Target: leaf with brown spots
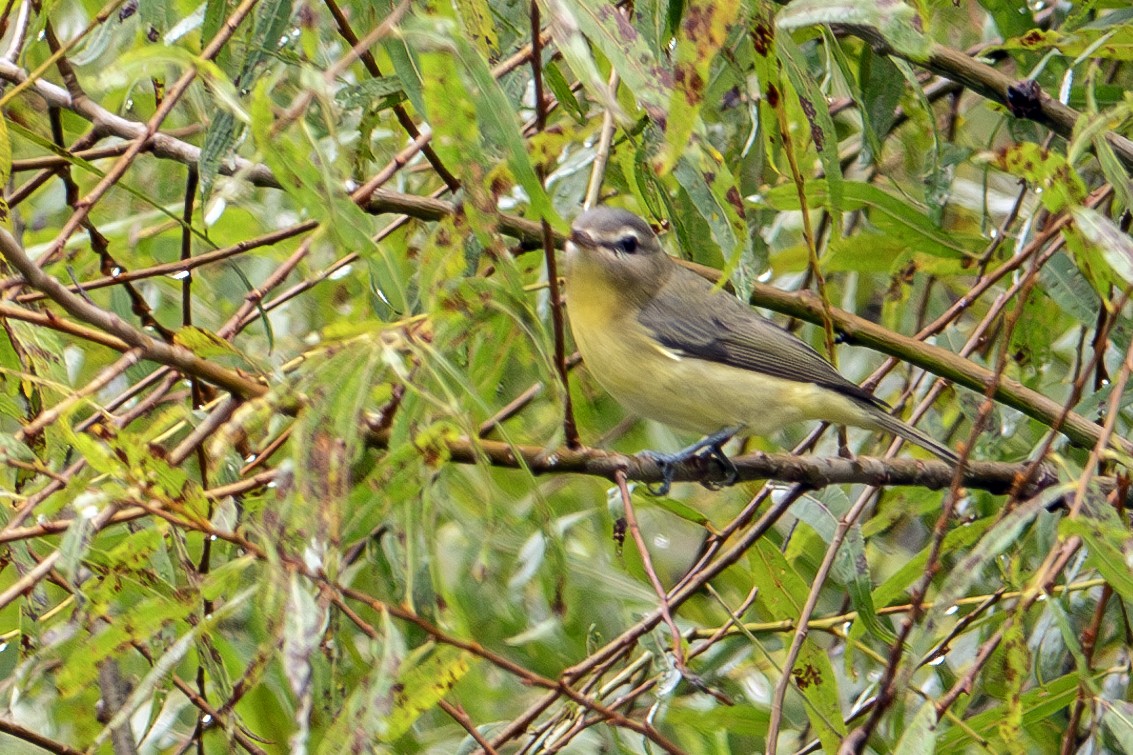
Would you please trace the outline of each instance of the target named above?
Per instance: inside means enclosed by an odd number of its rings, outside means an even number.
[[[778,58],[786,74],[786,78],[793,90],[808,124],[811,140],[821,162],[826,179],[830,210],[837,228],[841,223],[840,219],[844,202],[842,172],[835,127],[826,104],[826,96],[819,84],[804,66],[805,57],[790,35],[783,35],[777,47]],[[800,150],[806,147],[805,142],[800,146]]]
[[[6,119],[0,113],[0,185],[7,185],[11,173],[12,161],[12,155],[11,144]],[[13,231],[10,208],[5,198],[0,195],[0,225],[9,231]]]
[[[736,0],[691,0],[687,5],[676,38],[673,72],[673,89],[669,104],[666,137],[666,147],[660,162],[659,171],[662,175],[668,172],[686,147],[691,136],[698,127],[705,89],[711,75],[711,69],[739,17],[740,3]]]
[[[686,145],[674,171],[674,176],[685,191],[693,207],[707,225],[713,238],[725,260],[722,276],[729,278],[739,268],[743,274],[733,281],[742,295],[746,294],[746,282],[750,282],[750,275],[755,267],[751,238],[747,231],[743,205],[737,202],[739,195],[736,178],[724,163],[721,154],[695,140]]]
[[[1002,742],[1000,751],[1020,755],[1027,751],[1022,744],[1022,694],[1025,687],[1030,684],[1030,654],[1023,626],[1024,617],[1021,611],[1014,611],[1014,620],[1006,623],[1004,631],[1003,652],[1001,657],[1004,688],[1005,714],[1000,720],[998,730]]]
[[[785,673],[791,673],[796,687],[807,702],[806,713],[821,743],[825,752],[837,752],[839,744],[846,733],[836,677],[829,656],[809,637],[804,640],[794,667]],[[761,540],[752,548],[748,562],[752,570],[753,583],[759,587],[756,603],[768,619],[774,621],[798,619],[805,605],[809,588],[807,580],[772,542]]]
[[[1008,40],[989,49],[1000,51],[1029,51],[1048,52],[1068,58],[1077,58],[1086,53],[1093,59],[1101,58],[1122,61],[1133,61],[1133,28],[1126,24],[1115,27],[1082,28],[1071,32],[1033,29],[1022,35]]]
[[[805,691],[809,686],[822,684],[823,680],[822,672],[817,668],[810,664],[797,664],[791,672],[799,689]]]
[[[467,37],[472,40],[477,49],[486,59],[494,60],[500,53],[498,36],[492,20],[491,10],[486,0],[456,0],[453,4],[460,19],[463,30]]]
[[[379,724],[382,741],[393,741],[406,732],[413,723],[426,711],[436,706],[471,668],[471,655],[450,646],[437,646],[422,660],[414,664],[415,658],[408,659],[403,664],[394,698],[394,708]]]
[[[666,123],[673,81],[672,72],[663,66],[622,10],[610,4],[588,0],[545,0],[548,13],[552,20],[552,32],[557,42],[567,29],[580,30],[608,60],[641,106],[655,123],[662,124]],[[579,79],[588,80],[576,69],[574,61],[564,53]],[[596,91],[601,91],[606,85],[599,84]]]
[[[1025,142],[1006,148],[996,156],[992,164],[1001,170],[1024,179],[1041,190],[1040,199],[1048,211],[1057,212],[1069,206],[1078,204],[1084,200],[1087,192],[1083,181],[1062,154],[1050,151],[1035,143]]]

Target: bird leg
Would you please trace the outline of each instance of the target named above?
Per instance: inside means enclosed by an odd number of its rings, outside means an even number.
[[[715,461],[723,467],[727,476],[724,482],[718,485],[705,483],[705,487],[716,488],[733,484],[738,478],[738,471],[732,462],[723,451],[723,445],[733,438],[742,428],[738,426],[723,429],[679,451],[669,454],[651,451],[640,452],[639,456],[654,462],[661,468],[662,482],[655,487],[651,485],[647,486],[651,494],[658,496],[666,495],[670,490],[677,465],[698,458]]]

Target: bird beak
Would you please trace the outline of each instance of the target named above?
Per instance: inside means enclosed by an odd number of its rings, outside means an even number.
[[[581,248],[586,248],[591,249],[597,247],[596,241],[587,233],[578,229],[572,229],[569,240],[577,246]]]

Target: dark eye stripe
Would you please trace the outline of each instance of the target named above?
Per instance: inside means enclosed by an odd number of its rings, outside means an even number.
[[[636,236],[630,235],[626,235],[616,241],[613,245],[614,249],[619,253],[630,254],[636,253],[638,249],[638,240]]]

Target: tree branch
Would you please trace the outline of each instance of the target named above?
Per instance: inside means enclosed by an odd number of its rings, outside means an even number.
[[[867,42],[877,53],[899,57],[943,77],[956,82],[987,99],[993,100],[1006,108],[1015,116],[1030,119],[1045,126],[1068,141],[1072,139],[1075,126],[1083,116],[1077,111],[1051,97],[1032,83],[1016,80],[958,50],[934,42],[927,59],[916,59],[894,50],[875,28],[849,24],[834,24],[830,26],[835,32],[855,36]],[[1127,169],[1133,169],[1133,141],[1113,131],[1106,131],[1105,138]]]
[[[25,277],[28,283],[42,292],[73,316],[119,339],[129,346],[139,349],[143,358],[163,364],[216,385],[242,398],[262,396],[267,390],[266,386],[248,379],[236,372],[199,357],[183,347],[163,343],[136,329],[113,313],[102,309],[71,292],[54,278],[46,274],[26,253],[7,230],[0,228],[0,254]]]
[[[784,453],[768,454],[759,452],[732,458],[740,481],[769,480],[800,484],[816,489],[839,484],[864,484],[880,486],[917,486],[936,490],[950,487],[955,467],[941,461],[906,458],[884,459],[869,457],[850,459],[838,457],[799,456]],[[538,446],[514,445],[499,441],[448,440],[442,448],[433,449],[443,458],[460,463],[484,463],[503,468],[525,468],[535,475],[577,473],[600,477],[614,481],[617,473],[622,470],[630,480],[653,483],[662,481],[662,469],[651,459],[591,448],[547,450]],[[997,494],[1007,494],[1029,467],[1029,463],[969,462],[964,470],[963,485]],[[672,480],[679,482],[723,482],[727,474],[717,463],[695,459],[675,466]],[[1022,496],[1033,496],[1057,484],[1057,477],[1045,467],[1035,481],[1021,491]],[[368,441],[374,448],[387,448],[389,440],[389,429],[371,430]]]

